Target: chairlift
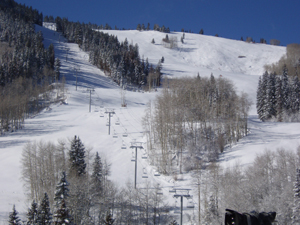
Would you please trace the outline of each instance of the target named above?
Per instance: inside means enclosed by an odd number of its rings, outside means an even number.
[[[147,172],[145,168],[143,168],[143,173],[142,178],[148,178]]]
[[[176,190],[173,188],[168,190],[170,191],[168,192],[172,193],[176,193]]]
[[[100,105],[100,108],[104,108],[104,106],[102,105]]]
[[[154,176],[160,176],[160,173],[157,171],[155,171],[154,174]],[[169,192],[170,192],[170,191],[169,190]]]
[[[191,197],[188,201],[187,206],[187,208],[194,208],[195,207],[194,204],[193,200]]]
[[[114,138],[118,138],[118,136],[114,130],[113,137]]]
[[[126,149],[127,148],[123,140],[122,144],[121,149]]]
[[[100,117],[104,117],[104,115],[102,111],[100,114]]]
[[[115,123],[115,125],[120,125],[120,122],[118,117],[117,120]]]
[[[124,132],[122,136],[124,137],[128,137],[127,129],[125,129],[125,134]]]
[[[147,159],[147,153],[145,151],[142,156],[142,159]]]
[[[157,191],[157,195],[163,195],[163,193],[162,188],[158,188]]]

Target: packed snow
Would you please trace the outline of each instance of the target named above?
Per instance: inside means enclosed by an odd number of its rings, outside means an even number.
[[[92,153],[99,152],[101,156],[105,157],[111,165],[111,173],[110,178],[122,187],[128,182],[134,183],[134,164],[131,160],[133,149],[130,148],[131,142],[136,141],[143,142],[143,146],[147,150],[141,121],[148,101],[154,100],[158,92],[152,92],[126,91],[126,98],[127,107],[121,107],[121,97],[120,88],[88,61],[88,54],[80,50],[76,44],[67,43],[60,34],[52,30],[37,26],[35,29],[43,31],[45,47],[54,44],[56,57],[60,58],[62,64],[61,73],[66,79],[68,92],[66,103],[52,105],[34,117],[26,119],[24,129],[12,133],[8,133],[0,137],[0,165],[1,169],[0,180],[1,203],[0,208],[0,221],[5,225],[14,203],[18,212],[26,213],[29,205],[25,195],[21,178],[21,155],[24,145],[30,141],[51,141],[56,143],[60,139],[71,139],[77,134],[87,148],[91,148]],[[150,63],[156,65],[160,59],[164,56],[163,70],[164,78],[189,77],[195,77],[199,71],[200,76],[208,76],[212,73],[216,76],[225,77],[233,81],[238,92],[247,92],[253,102],[250,112],[249,121],[250,134],[237,144],[225,150],[220,157],[220,163],[224,166],[231,166],[237,163],[244,165],[251,164],[256,155],[266,149],[275,150],[281,146],[293,150],[299,145],[300,132],[298,123],[263,123],[258,120],[255,107],[256,91],[259,76],[264,72],[263,66],[278,61],[285,53],[286,47],[249,43],[217,37],[186,33],[184,43],[179,42],[183,33],[170,33],[169,37],[176,36],[178,41],[178,47],[174,49],[165,48],[161,42],[166,34],[154,31],[112,31],[103,31],[117,36],[119,41],[124,41],[126,37],[129,43],[138,43],[141,57],[148,58]],[[173,204],[175,200],[169,192],[169,188],[175,187],[192,187],[188,174],[184,180],[174,182],[173,177],[163,176],[155,176],[156,170],[142,156],[144,152],[138,150],[138,172],[137,186],[141,185],[146,180],[160,184],[167,199]],[[111,135],[108,135],[107,115],[104,111],[114,109],[115,114],[111,119]],[[75,69],[78,69],[78,87],[76,92],[76,86]],[[142,178],[143,170],[147,171],[148,178]],[[90,113],[89,111],[90,93],[92,102]],[[153,37],[156,43],[151,43]]]

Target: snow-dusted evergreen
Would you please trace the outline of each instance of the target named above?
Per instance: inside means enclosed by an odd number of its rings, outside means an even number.
[[[27,216],[27,220],[26,225],[38,225],[38,205],[33,199],[31,206],[28,210]]]
[[[268,121],[272,120],[280,122],[287,121],[299,121],[299,114],[300,110],[299,106],[300,96],[299,97],[300,84],[299,80],[297,76],[292,77],[288,76],[288,72],[285,66],[283,69],[283,75],[276,75],[273,73],[269,74],[266,71],[263,75],[259,80],[257,90],[256,102],[257,112],[260,120],[264,121]]]
[[[69,196],[69,187],[68,189],[69,184],[66,177],[66,173],[64,172],[62,172],[60,182],[57,184],[54,198],[56,206],[58,207],[62,204],[61,203],[63,199],[65,201]]]
[[[93,166],[93,172],[91,176],[91,193],[93,193],[93,198],[97,198],[93,200],[95,200],[100,197],[101,197],[103,189],[104,182],[103,169],[103,165],[100,157],[97,151],[94,159]]]
[[[59,206],[54,215],[55,220],[54,224],[57,225],[64,225],[73,224],[72,222],[72,218],[69,212],[69,210],[66,205],[65,199],[62,199]]]
[[[41,201],[40,205],[38,209],[38,214],[37,223],[41,225],[48,225],[52,224],[52,214],[51,212],[49,199],[47,193],[45,193],[43,199]]]
[[[85,153],[85,148],[79,137],[78,138],[75,134],[74,138],[71,143],[71,147],[69,151],[70,169],[70,173],[75,175],[80,176],[86,173]]]
[[[21,225],[21,220],[18,215],[18,213],[15,208],[15,205],[13,205],[13,207],[12,211],[9,215],[9,217],[8,224],[13,225]]]

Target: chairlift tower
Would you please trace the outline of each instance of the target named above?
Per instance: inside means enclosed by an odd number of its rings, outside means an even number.
[[[114,109],[106,109],[106,112],[104,113],[108,114],[109,120],[108,128],[109,127],[108,133],[110,136],[110,131],[111,121],[110,117],[111,118],[114,113],[115,115]]]
[[[180,197],[181,201],[181,212],[180,225],[184,224],[182,222],[183,203],[183,197],[187,198],[187,199],[191,198],[191,194],[190,196],[189,191],[192,189],[183,189],[179,188],[175,188],[171,191],[169,192],[174,192],[176,193],[172,196],[176,198]]]
[[[138,149],[143,149],[142,142],[132,142],[130,148],[135,148],[135,179],[134,186],[136,190],[137,171],[137,149],[140,148]]]
[[[91,92],[90,93],[89,107],[89,112],[91,112],[91,96],[92,92],[96,91],[92,88],[88,88],[87,91]]]

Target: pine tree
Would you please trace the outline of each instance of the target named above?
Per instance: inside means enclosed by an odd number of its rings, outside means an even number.
[[[37,221],[39,225],[50,225],[52,222],[52,215],[50,211],[50,206],[49,199],[47,193],[46,194],[45,192],[44,197],[41,202],[40,206],[38,210],[38,217]]]
[[[270,74],[268,77],[266,95],[266,111],[267,119],[274,118],[276,118],[276,102],[275,91],[276,93],[275,82],[276,82],[275,80],[276,78],[274,74]]]
[[[59,80],[60,80],[60,71],[61,63],[59,58],[56,58],[55,61],[55,66],[54,64],[55,70],[55,77],[56,81]]]
[[[262,112],[263,107],[262,109],[263,101],[262,90],[261,90],[262,88],[262,84],[261,77],[259,77],[259,81],[257,90],[256,105],[257,112],[259,119],[262,119],[263,111]]]
[[[64,172],[62,172],[62,176],[60,182],[57,184],[56,189],[54,200],[56,201],[56,206],[59,207],[57,206],[61,205],[62,200],[66,201],[65,200],[69,195],[69,187],[68,189],[69,183],[67,181],[66,177],[66,173]]]
[[[290,91],[288,76],[288,71],[286,65],[284,65],[283,69],[282,86],[281,85],[282,91],[282,97],[283,103],[282,101],[283,110],[285,114],[289,114],[290,112],[290,101],[289,97]]]
[[[78,176],[85,174],[86,164],[84,159],[85,157],[85,148],[79,137],[77,138],[76,134],[75,136],[71,143],[71,148],[69,152],[71,169],[71,173],[75,173]]]
[[[93,165],[93,172],[91,178],[91,192],[94,197],[100,197],[102,193],[103,189],[103,165],[101,161],[101,159],[97,151],[96,154]]]
[[[25,224],[30,225],[37,225],[38,223],[37,224],[38,214],[38,206],[36,202],[34,200],[31,205],[31,209],[30,207],[27,214],[27,223]]]
[[[294,114],[299,113],[300,107],[300,83],[298,77],[299,76],[295,76],[292,83],[291,90],[291,112]]]
[[[300,225],[300,171],[298,168],[296,171],[296,181],[294,185],[294,206],[292,216],[292,224],[296,225]]]
[[[267,86],[269,74],[266,71],[263,75],[261,83],[261,90],[260,88],[261,94],[261,101],[262,99],[261,108],[261,112],[260,110],[261,115],[260,119],[263,121],[266,121],[264,120],[268,119],[268,112],[266,108],[267,106],[268,101],[267,96]]]
[[[277,120],[278,122],[282,122],[283,118],[283,103],[282,86],[282,81],[280,77],[278,76],[277,75],[275,82],[275,89],[276,103],[276,107],[275,105],[276,110]]]
[[[14,225],[21,225],[21,219],[19,219],[18,214],[18,213],[15,208],[15,205],[13,205],[13,210],[9,215],[9,221],[8,219],[9,224]]]
[[[69,211],[67,207],[64,199],[62,199],[61,203],[60,201],[60,206],[56,212],[55,213],[54,217],[56,218],[55,225],[62,225],[73,224],[72,221],[71,214],[70,216]]]

